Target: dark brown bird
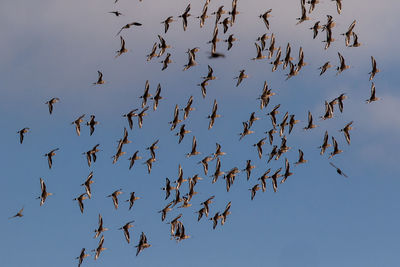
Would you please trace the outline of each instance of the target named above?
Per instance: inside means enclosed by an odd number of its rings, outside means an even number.
[[[349,177],[345,174],[345,172],[344,174],[342,170],[337,167],[331,162],[330,161],[330,165],[334,167],[339,175],[341,175],[347,178]]]
[[[118,36],[121,32],[122,30],[130,28],[132,26],[142,26],[142,24],[138,22],[133,22],[128,24],[127,24],[120,29],[120,31],[115,35]]]
[[[24,135],[31,129],[29,128],[24,128],[20,130],[17,132],[19,134],[20,144],[22,144],[24,139]]]
[[[94,132],[95,128],[95,124],[96,125],[100,122],[96,121],[95,120],[95,115],[91,115],[90,117],[90,121],[85,124],[90,127],[90,137]]]
[[[123,230],[125,238],[128,244],[130,243],[130,236],[129,229],[133,227],[134,227],[134,225],[130,224],[134,222],[134,220],[131,221],[127,222],[125,225],[120,228],[119,229],[119,230]]]
[[[42,206],[43,205],[45,201],[48,196],[53,195],[53,193],[51,193],[47,192],[46,186],[42,178],[40,178],[41,190],[41,195],[36,199],[40,199],[41,200],[40,202],[40,206]]]
[[[55,151],[58,151],[59,149],[60,148],[55,148],[57,149],[54,149],[44,155],[46,157],[47,157],[49,169],[53,168],[52,167],[52,157],[56,155]]]
[[[131,192],[130,194],[130,198],[125,202],[129,202],[129,210],[131,210],[131,209],[134,204],[136,200],[140,199],[140,197],[135,196],[135,192]]]
[[[44,103],[48,105],[48,107],[49,113],[52,114],[53,110],[53,105],[61,100],[58,98],[53,98],[48,101]]]

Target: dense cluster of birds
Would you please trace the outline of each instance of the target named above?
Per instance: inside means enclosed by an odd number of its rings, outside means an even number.
[[[266,162],[277,161],[291,149],[287,144],[287,139],[293,129],[300,121],[296,119],[294,114],[285,113],[279,122],[276,114],[280,113],[281,104],[277,104],[268,111],[272,126],[258,142],[253,145],[260,160],[267,155]],[[297,62],[292,58],[290,42],[286,46],[286,51],[276,47],[275,34],[266,33],[257,38],[255,56],[250,60],[263,60],[267,58],[272,66],[272,73],[282,65],[283,70],[288,69],[286,80],[298,75],[306,64],[302,47],[300,47]],[[199,16],[194,17],[200,21],[200,29],[204,26],[207,19],[214,19],[214,27],[211,40],[206,43],[211,45],[209,59],[224,58],[225,54],[217,51],[218,42],[223,41],[228,44],[227,51],[231,49],[237,40],[232,33],[225,39],[220,38],[220,24],[225,35],[240,13],[237,6],[237,0],[233,0],[231,10],[227,11],[222,5],[214,12],[208,13],[210,0],[207,0]],[[160,211],[162,221],[166,220],[168,213],[175,208],[187,208],[192,206],[191,200],[198,193],[194,190],[197,182],[203,180],[198,174],[185,180],[181,165],[179,165],[177,179],[173,181],[166,177],[162,189],[165,193],[165,200],[169,199],[173,193],[173,198]],[[216,183],[221,176],[225,181],[227,193],[240,172],[244,172],[249,182],[254,166],[248,159],[243,170],[236,167],[226,171],[221,171],[221,158],[226,154],[217,142],[215,152],[209,154],[198,162],[203,168],[204,175],[209,176],[209,163],[214,160],[215,168],[211,176],[211,183]],[[146,81],[144,91],[140,97],[141,101],[140,107],[121,115],[127,120],[129,129],[133,130],[136,118],[139,129],[144,124],[144,118],[151,107],[147,101],[152,100],[152,108],[155,113],[162,98],[161,93],[162,89],[159,83],[153,97],[150,91],[150,82]],[[267,187],[267,179],[271,179],[273,191],[277,192],[279,184],[283,184],[293,174],[289,160],[285,158],[283,166],[275,170],[268,169],[257,179],[257,183],[249,188],[251,201],[255,198],[258,190],[265,192]],[[185,122],[193,110],[194,97],[190,96],[185,107],[175,106],[172,119],[169,123],[171,132],[177,129],[178,145],[191,131],[186,128]],[[215,197],[214,195],[200,203],[201,208],[196,211],[198,221],[208,216],[214,230],[218,224],[224,225],[230,213],[231,202],[227,203],[225,209],[210,216],[210,205]],[[166,51],[171,47],[162,36],[158,35],[159,42],[155,42],[146,57],[148,61],[165,56],[162,62],[162,72],[172,63],[171,54]],[[327,21],[323,26],[319,20],[310,28],[313,33],[312,38],[316,38],[321,32],[325,32],[324,48],[328,49],[333,41],[333,30],[335,23],[333,16],[327,14]],[[171,238],[178,242],[190,238],[182,221],[182,213],[169,221]],[[343,93],[333,99],[325,102],[325,113],[319,118],[326,120],[333,118],[335,107],[342,113],[347,95]],[[330,159],[343,152],[334,136],[330,136],[326,130],[319,148],[322,156],[331,146]],[[93,170],[82,184],[85,191],[74,199],[78,204],[81,213],[84,213],[84,201],[92,197],[91,185],[94,181]],[[297,20],[297,26],[311,19],[308,16],[321,1],[315,0],[300,0],[301,15]],[[103,219],[100,213],[94,238],[100,238],[97,248],[93,249],[95,260],[100,257],[101,252],[105,250],[103,233],[109,229],[103,226]],[[115,35],[120,37],[121,46],[114,57],[119,57],[128,52],[124,38],[120,34],[127,33],[130,28],[143,26],[141,22],[131,22],[121,27]],[[354,20],[343,35],[345,46],[355,48],[361,45],[355,32],[356,21]],[[118,142],[112,163],[116,164],[120,158],[126,154],[123,147],[130,143],[128,129],[124,128],[122,137]],[[275,95],[266,80],[259,96],[261,110],[267,109],[271,98]],[[260,118],[256,116],[256,112],[252,112],[247,121],[243,122],[243,129],[239,136],[239,141],[253,133],[252,126]],[[216,79],[213,68],[208,64],[208,73],[198,85],[201,89],[202,99],[207,97],[207,87],[211,81]],[[160,140],[155,140],[147,149],[151,156],[143,161],[150,175]],[[208,117],[208,130],[212,129],[220,115],[218,109],[217,99],[215,99]],[[182,70],[185,71],[197,65],[196,54],[200,48],[187,49],[188,59]],[[89,167],[95,162],[101,145],[98,144],[84,153]],[[136,246],[136,256],[151,245],[143,231]],[[192,16],[190,3],[177,18],[181,20],[185,32],[188,28],[188,18]],[[47,198],[53,194],[48,192],[44,179],[40,178],[41,192],[39,197],[41,206],[45,204]],[[131,242],[130,231],[134,221],[129,221],[119,228],[123,233],[127,244]],[[350,68],[342,54],[338,52],[339,63],[336,68],[337,75]],[[272,26],[269,20],[273,11],[270,9],[259,15],[268,32]],[[349,145],[353,121],[349,121],[340,131]],[[79,136],[86,116],[83,114],[71,122]],[[61,149],[55,148],[43,155],[47,158],[48,168],[52,169],[53,159]],[[123,191],[119,189],[106,196],[112,199],[115,210],[119,208],[119,196]],[[90,135],[94,134],[97,123],[95,115],[91,115],[85,124],[90,130]],[[191,150],[186,154],[187,158],[198,156],[196,136],[193,135]],[[308,110],[308,122],[304,125],[303,130],[311,130],[317,127],[312,114]],[[371,56],[372,68],[368,79],[372,81],[379,71],[375,58]],[[133,168],[136,162],[143,159],[136,150],[129,158],[129,169]],[[250,77],[243,68],[236,77],[236,86],[240,86],[245,79]],[[177,21],[172,15],[161,22],[164,27],[164,33],[167,34],[170,24]],[[307,160],[302,149],[298,149],[298,159],[293,165],[307,164]],[[50,114],[52,114],[60,98],[52,98],[46,102]],[[19,141],[23,145],[25,135],[29,134],[30,128],[25,127],[18,131]],[[375,92],[375,84],[371,82],[371,91],[367,103],[379,100]],[[131,192],[128,200],[130,210],[139,198],[135,192]],[[99,69],[97,81],[92,84],[99,87],[107,82]],[[89,256],[83,247],[77,259],[79,267],[85,258]],[[319,68],[321,76],[333,66],[328,61]],[[345,173],[333,163],[329,162],[339,175],[347,177]],[[188,185],[188,193],[181,196],[181,187],[186,181]],[[332,0],[336,3],[337,13],[341,14],[342,0]],[[272,147],[266,155],[263,149],[266,142]],[[11,218],[23,217],[23,208]],[[123,14],[119,11],[109,12],[117,17]],[[273,144],[277,134],[280,138],[280,144]]]

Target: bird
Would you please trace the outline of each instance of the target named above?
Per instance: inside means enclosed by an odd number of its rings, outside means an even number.
[[[162,188],[162,191],[163,189],[166,193],[166,195],[165,200],[169,198],[170,194],[171,191],[176,189],[176,187],[171,186],[171,183],[169,179],[170,178],[166,178],[166,183],[165,187]]]
[[[147,107],[143,108],[141,112],[137,114],[138,122],[139,129],[140,128],[142,128],[143,122],[143,117],[147,115],[147,113],[144,113],[149,109],[148,105]]]
[[[348,144],[350,145],[350,136],[349,131],[353,129],[351,126],[353,123],[353,121],[352,121],[348,123],[347,123],[344,128],[340,129],[340,131],[344,133],[345,138]]]
[[[252,133],[254,133],[254,131],[250,130],[249,127],[248,122],[242,122],[243,126],[243,130],[240,134],[239,132],[240,137],[239,139],[240,141],[243,137]]]
[[[265,143],[265,141],[267,138],[265,137],[261,139],[255,144],[252,145],[257,148],[258,155],[260,159],[261,159],[263,152],[262,147]]]
[[[96,121],[95,120],[95,115],[91,115],[90,117],[90,121],[85,124],[90,127],[90,137],[94,132],[95,128],[95,124],[96,125],[100,122]]]
[[[343,151],[344,150],[340,150],[338,147],[338,144],[335,138],[332,135],[331,139],[332,137],[332,142],[334,150],[334,151],[331,152],[329,158],[329,159],[338,154],[342,153]]]
[[[345,60],[343,56],[338,52],[338,54],[340,61],[340,65],[336,68],[337,72],[337,75],[341,73],[345,70],[350,68],[350,66],[345,64]]]
[[[209,155],[210,156],[207,156],[204,158],[199,162],[197,163],[199,164],[201,163],[203,167],[204,173],[206,176],[208,173],[208,162],[214,159],[213,158],[213,157]]]
[[[84,208],[83,200],[87,199],[88,198],[84,195],[87,195],[87,193],[84,193],[78,196],[79,197],[72,199],[78,201],[79,207],[82,214],[83,214]]]
[[[343,112],[343,100],[347,99],[347,96],[343,93],[340,95],[338,95],[340,96],[335,99],[337,100],[340,112]]]
[[[231,200],[226,206],[220,217],[221,221],[221,225],[224,225],[226,221],[227,216],[231,214],[230,210],[231,206]]]
[[[251,59],[253,60],[257,60],[266,58],[266,56],[262,54],[262,51],[260,46],[256,43],[255,44],[257,51],[257,56]]]
[[[197,85],[201,87],[201,89],[203,100],[206,96],[207,92],[206,86],[209,85],[208,81],[209,81],[208,79],[204,79],[200,84]]]
[[[325,64],[318,69],[321,69],[320,76],[325,73],[327,69],[332,67],[332,65],[330,65],[330,61],[325,62],[327,63],[323,63]]]
[[[224,6],[220,6],[216,12],[211,13],[212,15],[216,15],[216,22],[217,24],[220,19],[223,13],[224,15],[226,12],[227,11],[223,10]]]
[[[301,120],[296,120],[295,117],[296,116],[292,114],[291,116],[290,114],[289,125],[289,134],[290,134],[295,124],[299,123],[300,121]]]
[[[196,150],[197,144],[196,138],[197,137],[193,136],[192,144],[192,148],[190,153],[186,154],[187,157],[189,158],[189,157],[201,154],[201,153]]]
[[[119,230],[123,230],[125,238],[128,244],[130,243],[130,236],[129,229],[133,227],[134,227],[134,225],[130,224],[134,222],[134,220],[128,222],[118,229]]]
[[[93,170],[88,176],[83,184],[80,185],[85,187],[85,189],[86,193],[90,200],[91,196],[91,187],[90,187],[93,182]]]
[[[277,191],[277,179],[282,176],[280,173],[280,172],[282,169],[282,167],[280,168],[277,170],[276,170],[274,174],[269,177],[270,178],[272,179],[272,183],[274,192],[276,193]]]
[[[208,129],[211,129],[213,126],[216,118],[220,117],[222,115],[217,114],[218,105],[216,100],[215,98],[213,105],[212,111],[210,115],[206,118],[209,118],[210,119]]]
[[[173,16],[169,16],[169,17],[165,19],[165,20],[160,23],[163,24],[164,24],[164,33],[166,34],[169,28],[169,24],[175,21],[173,18]]]
[[[328,135],[328,131],[325,131],[323,143],[319,148],[321,148],[321,150],[320,154],[323,155],[326,149],[327,148],[331,146],[332,145],[328,143],[329,136]]]
[[[179,108],[177,104],[175,106],[173,120],[168,123],[171,124],[171,128],[170,129],[171,131],[175,129],[176,127],[182,120],[179,119]]]
[[[25,128],[22,129],[17,132],[19,134],[20,144],[22,144],[24,139],[24,135],[29,132],[30,128],[25,127]]]
[[[313,38],[314,40],[317,36],[319,32],[317,31],[323,27],[320,24],[319,26],[320,22],[321,21],[317,21],[313,26],[314,27],[308,28],[312,30],[313,30]]]
[[[304,154],[302,150],[300,149],[298,149],[299,154],[299,158],[297,162],[295,162],[295,166],[296,165],[302,164],[307,162],[309,161],[304,159]]]
[[[77,257],[75,258],[79,260],[78,267],[80,267],[83,262],[83,259],[90,256],[89,254],[85,254],[85,248],[82,248],[80,255]]]
[[[99,214],[98,219],[98,227],[99,228],[95,229],[95,233],[96,233],[94,237],[95,238],[99,237],[101,233],[108,230],[108,228],[103,227],[103,220],[101,214]]]
[[[56,155],[55,151],[58,151],[59,149],[60,148],[55,148],[57,149],[54,149],[44,155],[46,157],[47,157],[49,169],[53,168],[52,167],[52,157]]]
[[[98,85],[105,84],[105,81],[103,79],[103,73],[101,71],[97,71],[98,73],[98,80],[92,84],[94,85]]]
[[[342,0],[332,0],[332,1],[336,2],[336,6],[338,14],[341,14],[342,6]]]
[[[372,55],[371,57],[372,69],[370,73],[369,73],[370,75],[369,80],[371,81],[375,76],[379,71],[380,73],[380,71],[377,67],[376,61],[374,57]]]
[[[269,113],[266,114],[270,116],[273,127],[275,130],[277,122],[276,121],[276,116],[279,112],[279,110],[278,110],[280,106],[280,104],[276,105]]]
[[[265,25],[268,30],[270,29],[270,25],[268,19],[271,15],[270,13],[272,12],[272,9],[270,9],[268,10],[262,14],[258,16],[263,20],[263,21]]]
[[[133,23],[129,23],[123,26],[116,35],[117,37],[121,32],[122,30],[127,29],[132,27],[130,26],[142,26],[142,24],[138,22],[131,22]]]
[[[240,14],[239,10],[238,12],[237,9],[237,0],[232,0],[232,8],[230,12],[227,13],[231,15],[231,27],[235,21],[236,17],[236,15]]]
[[[233,44],[233,42],[237,41],[237,38],[234,37],[234,34],[230,34],[227,39],[226,39],[223,41],[228,43],[228,47],[227,49],[228,51],[232,48]]]
[[[186,134],[191,132],[190,130],[186,130],[185,128],[185,124],[182,124],[178,133],[175,134],[180,137],[179,138],[179,139],[178,143],[180,144]]]
[[[184,71],[192,67],[197,65],[197,62],[195,60],[195,54],[192,50],[188,50],[188,62],[184,67],[183,71]]]
[[[152,143],[152,145],[146,148],[146,150],[150,150],[151,156],[151,157],[155,159],[156,155],[155,154],[155,150],[159,148],[157,145],[159,141],[159,139],[156,140],[156,141]]]
[[[201,19],[200,20],[200,27],[201,29],[204,25],[206,19],[210,17],[207,14],[208,7],[208,3],[207,1],[203,7],[203,9],[201,15],[195,18]]]
[[[315,9],[315,5],[321,2],[318,0],[311,0],[306,2],[309,4],[310,4],[309,13],[310,13]]]
[[[283,178],[280,183],[282,183],[280,184],[284,183],[289,176],[293,175],[292,171],[291,173],[290,170],[290,164],[287,158],[285,160],[285,173],[281,176],[283,176]]]
[[[231,22],[229,18],[230,17],[227,17],[221,22],[218,23],[223,25],[224,34],[228,31],[230,24],[231,26]]]
[[[138,256],[138,254],[146,248],[151,247],[151,245],[147,242],[147,238],[145,234],[142,231],[141,235],[138,245],[136,246],[137,248],[136,256]]]
[[[353,44],[350,45],[350,47],[359,47],[363,44],[358,41],[358,35],[354,32],[352,32],[353,40]]]
[[[244,170],[242,171],[246,171],[247,179],[248,180],[249,180],[251,173],[252,169],[256,168],[255,167],[254,165],[251,165],[251,160],[247,160],[246,162],[246,166]]]
[[[124,15],[120,12],[118,11],[112,11],[107,13],[113,14],[117,17],[122,16],[120,15]]]
[[[128,51],[125,47],[125,41],[121,35],[120,38],[121,46],[120,48],[117,52],[116,50],[117,55],[114,57],[116,58],[120,56],[124,53],[128,52]]]
[[[376,97],[376,92],[375,85],[372,81],[371,87],[371,91],[370,98],[366,100],[366,103],[370,103],[381,99],[381,98]]]
[[[267,81],[264,81],[263,89],[262,90],[262,94],[256,99],[260,99],[260,109],[264,109],[263,108],[268,106],[270,99],[271,96],[275,95],[274,91],[273,93],[271,88],[269,90]]]
[[[60,99],[56,97],[57,98],[53,98],[46,102],[44,103],[48,105],[48,109],[50,114],[51,115],[53,111],[53,105],[56,103],[60,101]]]
[[[153,162],[157,160],[153,157],[149,158],[144,164],[148,165],[147,166],[148,174],[149,174],[151,173],[152,165]]]
[[[259,185],[260,184],[258,184],[254,185],[251,189],[249,189],[251,192],[251,200],[253,200],[255,196],[257,191],[261,189]]]
[[[271,170],[270,168],[265,172],[263,173],[261,177],[256,180],[260,180],[261,182],[261,186],[262,186],[261,188],[264,193],[266,190],[266,179],[270,178],[271,177],[267,175],[269,174]]]
[[[113,201],[114,207],[116,209],[118,209],[118,195],[122,194],[122,189],[121,189],[114,191],[112,194],[107,196],[107,197],[111,197]]]
[[[81,153],[84,155],[86,155],[87,161],[89,168],[91,165],[92,159],[93,157],[93,162],[95,162],[97,158],[96,153],[100,151],[101,150],[97,148],[101,145],[100,144],[96,144],[92,149],[86,152]]]
[[[133,126],[133,122],[132,117],[137,116],[139,115],[135,112],[139,109],[135,109],[131,110],[129,113],[122,115],[122,116],[127,118],[130,129],[132,130]]]
[[[171,55],[172,54],[168,53],[167,54],[164,60],[159,63],[163,63],[163,66],[161,70],[163,71],[164,70],[168,67],[168,64],[172,63],[172,60],[170,59]]]
[[[238,76],[233,79],[237,79],[238,80],[236,86],[237,88],[240,85],[243,80],[244,79],[249,77],[249,76],[245,74],[245,70],[240,70],[239,76]]]
[[[354,27],[355,27],[356,21],[355,19],[348,28],[348,30],[344,33],[340,34],[345,36],[345,45],[348,46],[350,45],[350,39],[352,35]]]
[[[189,3],[185,10],[185,12],[178,16],[181,18],[182,18],[183,27],[184,31],[186,31],[187,25],[187,18],[192,15],[189,13],[191,8],[191,6]]]
[[[152,99],[154,101],[153,106],[153,107],[154,112],[157,108],[159,103],[159,100],[163,99],[162,95],[161,97],[161,86],[162,85],[158,84],[157,89],[155,95]]]
[[[191,107],[193,103],[193,96],[189,96],[191,97],[189,98],[185,107],[186,108],[183,108],[184,113],[183,116],[183,120],[186,120],[189,115],[189,112],[195,110],[193,109],[195,108]]]
[[[23,206],[14,216],[8,218],[10,219],[18,217],[21,218],[19,217],[23,217],[23,213],[22,215],[24,208]]]
[[[148,61],[149,61],[153,58],[157,56],[156,49],[157,51],[157,43],[158,42],[154,43],[151,51],[147,56],[146,54],[147,60]]]
[[[47,192],[46,186],[44,181],[41,177],[40,179],[41,189],[41,195],[36,199],[40,199],[41,200],[40,202],[40,206],[41,206],[45,203],[45,199],[46,200],[48,196],[49,196],[54,194],[52,193]]]
[[[305,0],[299,0],[301,1],[301,5],[302,13],[300,17],[295,19],[299,20],[298,21],[296,25],[297,25],[305,21],[310,20],[310,17],[307,16],[307,12],[305,6]]]
[[[310,111],[308,111],[308,123],[306,127],[303,128],[306,130],[312,129],[317,127],[318,125],[313,124],[313,119],[312,115]]]
[[[225,172],[221,171],[221,164],[220,159],[218,156],[217,161],[215,171],[213,175],[212,176],[213,178],[212,183],[214,183],[218,180],[219,176],[221,176],[225,174]]]
[[[76,132],[79,137],[80,135],[80,125],[83,121],[83,119],[85,116],[85,114],[84,114],[80,116],[77,119],[71,123],[72,124],[76,125],[75,126]]]
[[[158,212],[162,214],[161,216],[162,221],[164,221],[168,212],[172,210],[173,209],[169,207],[174,203],[171,202],[167,204],[162,210],[158,211]]]
[[[131,209],[134,204],[136,200],[140,199],[140,197],[135,196],[135,192],[131,192],[130,194],[130,198],[125,202],[129,202],[129,210],[131,210]]]
[[[214,216],[211,218],[210,219],[212,222],[213,220],[213,229],[215,229],[218,223],[218,221],[221,217],[222,216],[218,213],[220,212],[216,212]]]
[[[331,162],[329,162],[331,166],[333,166],[336,170],[338,174],[343,176],[347,178],[349,177],[342,171],[342,170],[337,167]]]
[[[139,153],[138,149],[128,160],[130,161],[129,171],[132,168],[136,160],[142,159],[142,157],[138,156],[138,151]]]
[[[98,244],[97,248],[95,250],[91,250],[95,252],[96,252],[95,255],[94,259],[97,260],[100,255],[100,253],[104,250],[105,250],[107,249],[103,247],[104,240],[104,236],[102,235]]]

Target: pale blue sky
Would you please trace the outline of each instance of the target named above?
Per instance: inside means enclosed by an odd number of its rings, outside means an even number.
[[[187,31],[183,31],[181,21],[173,22],[167,35],[160,22],[170,16],[176,17],[183,12],[189,1],[172,0],[167,3],[152,0],[134,1],[121,0],[115,5],[112,0],[48,1],[4,0],[0,12],[2,39],[0,43],[0,106],[2,130],[0,190],[2,238],[0,242],[1,266],[14,267],[49,266],[75,266],[81,249],[85,247],[87,252],[96,248],[98,240],[93,239],[99,212],[109,230],[104,233],[106,249],[95,262],[92,251],[81,266],[267,266],[395,266],[399,260],[399,173],[398,156],[400,120],[397,114],[400,101],[395,70],[399,56],[393,52],[398,46],[397,30],[399,2],[389,0],[367,4],[363,1],[343,1],[343,12],[339,16],[332,1],[318,4],[309,21],[295,26],[301,11],[298,0],[277,1],[239,0],[237,21],[225,36],[220,28],[221,40],[233,33],[239,39],[228,53],[224,42],[217,43],[218,51],[226,54],[224,59],[208,60],[214,18],[208,19],[204,28],[200,29],[198,19],[189,18]],[[198,174],[205,179],[198,182],[190,208],[174,210],[168,214],[166,222],[183,212],[182,221],[190,238],[179,243],[169,239],[169,227],[157,212],[168,203],[162,190],[166,177],[173,181],[178,177],[178,164],[182,165],[185,178]],[[284,82],[288,70],[272,72],[269,60],[251,61],[256,53],[254,41],[267,30],[258,16],[269,8],[273,9],[270,24],[278,45],[284,50],[290,41],[296,63],[299,46],[303,47],[307,64],[298,75]],[[265,164],[272,146],[265,144],[263,160],[259,160],[254,145],[271,127],[270,119],[265,114],[280,103],[279,123],[287,110],[301,121],[287,138],[290,149],[280,160]],[[150,81],[150,93],[154,94],[158,82],[162,87],[162,99],[156,112],[149,110],[141,130],[135,125],[128,135],[132,143],[124,146],[125,155],[113,166],[111,158],[127,124],[122,115],[139,106],[146,79]],[[222,172],[237,167],[243,170],[248,158],[256,165],[249,182],[241,172],[227,194],[222,176],[214,185],[197,162],[214,151],[217,141],[227,155],[221,157]],[[266,193],[259,191],[252,202],[249,190],[265,170],[283,167],[285,156],[291,162],[293,175],[274,194],[269,180]],[[185,122],[187,129],[191,131],[178,146],[178,136],[169,130],[175,105],[184,106],[192,94],[194,110]],[[201,202],[216,194],[214,203],[210,205],[210,217],[232,202],[231,212],[225,225],[212,230],[212,222],[205,218],[197,223],[197,212]],[[331,160],[348,175],[348,179],[338,175],[329,164],[327,153],[320,157],[319,150],[325,130],[335,137],[344,152]],[[323,48],[323,33],[314,40],[309,29],[315,21],[325,22],[327,13],[333,15],[337,25],[333,30],[335,41],[326,52]],[[157,37],[160,33],[170,45],[172,64],[161,73],[163,57],[147,62],[146,57]],[[325,100],[331,100],[342,93],[347,93],[343,114],[336,110],[334,119],[321,122]],[[85,201],[84,215],[72,199],[84,192],[82,184],[90,172],[94,171],[93,198]],[[81,136],[77,137],[72,121],[82,114],[95,114],[99,124],[91,137],[87,126],[82,125]],[[380,101],[365,105],[370,92],[370,55],[375,57],[381,71],[374,80]],[[333,67],[320,78],[318,68],[329,59],[335,67],[338,63],[337,51],[342,53],[351,68],[336,76]],[[361,48],[347,48],[341,35],[355,18]],[[133,21],[140,21],[144,26],[122,31],[129,52],[115,59],[121,41],[115,35],[122,26]],[[267,109],[260,110],[258,99],[265,79],[275,93]],[[151,154],[146,150],[156,139],[160,139],[156,162],[149,176],[143,163]],[[202,99],[199,85],[209,63],[218,79],[209,82],[206,99]],[[243,123],[254,110],[259,118],[251,129],[256,132],[238,142]],[[182,72],[187,60],[186,49],[200,46],[196,59],[198,66]],[[97,144],[101,143],[97,161],[89,169],[83,153]],[[50,196],[41,208],[36,198],[40,193],[40,176],[45,180]],[[152,246],[135,257],[137,243],[143,230]],[[119,227],[131,220],[135,220],[131,233],[131,244],[127,244]],[[208,131],[208,118],[215,98],[218,102],[218,115],[214,127]],[[350,147],[338,130],[354,120]],[[56,147],[60,147],[50,171],[43,155]],[[119,188],[123,188],[118,211],[107,196]],[[187,159],[193,135],[197,137],[197,149],[203,154]],[[132,190],[140,197],[130,212],[125,201]],[[309,109],[319,127],[304,132]],[[222,5],[229,10],[232,2],[211,0],[209,14]],[[303,150],[309,163],[294,167],[299,147]],[[142,158],[130,171],[128,158],[137,150]],[[21,146],[16,132],[24,127],[32,128]],[[54,97],[60,98],[51,116],[44,103]],[[242,68],[249,76],[238,88],[234,79]],[[204,1],[192,2],[192,15],[199,16]],[[105,85],[94,86],[98,69],[104,73]],[[25,217],[9,220],[23,205]],[[120,10],[126,16],[116,17],[106,12]],[[188,192],[186,182],[181,189],[182,195]],[[209,174],[213,173],[216,163],[212,161]],[[276,134],[275,145],[281,142]]]

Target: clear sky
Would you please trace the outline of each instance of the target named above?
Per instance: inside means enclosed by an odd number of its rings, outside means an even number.
[[[239,16],[225,35],[219,24],[219,39],[225,39],[232,33],[238,39],[229,52],[224,41],[217,43],[217,52],[225,53],[225,58],[208,59],[215,16],[210,14],[223,4],[226,11],[231,9],[231,1],[211,0],[208,10],[210,17],[200,29],[198,19],[205,1],[192,1],[187,31],[183,31],[180,16],[188,5],[189,1],[119,0],[115,5],[112,0],[50,1],[3,0],[1,9],[0,76],[1,149],[0,210],[1,217],[0,266],[15,267],[48,266],[75,266],[82,247],[91,254],[81,266],[305,266],[396,266],[399,261],[399,170],[398,158],[400,118],[397,114],[400,100],[396,70],[398,59],[398,1],[343,1],[342,14],[338,15],[334,1],[324,1],[316,6],[308,21],[295,25],[301,12],[299,0],[276,1],[238,0]],[[297,76],[285,81],[288,69],[271,72],[271,60],[250,60],[256,56],[255,40],[264,33],[273,34],[284,55],[287,43],[291,43],[293,62],[297,62],[299,48],[303,47],[306,64]],[[262,160],[253,146],[272,126],[267,114],[276,104],[281,104],[277,118],[279,124],[286,111],[300,120],[290,135],[286,132],[287,144],[292,148],[278,160],[267,162],[272,146],[265,144]],[[165,177],[173,181],[177,180],[179,163],[183,167],[184,179],[197,174],[203,178],[195,187],[196,194],[191,201],[192,207],[172,210],[163,223],[159,212],[174,196],[165,201]],[[129,130],[129,143],[122,148],[126,153],[113,165],[112,158],[128,122],[122,115],[140,106],[146,79],[150,84],[150,92],[153,96],[159,82],[163,98],[155,112],[150,108],[140,130],[135,117],[133,130]],[[221,176],[214,185],[197,162],[215,151],[215,143],[222,144],[221,170],[226,172],[235,167],[242,170],[250,158],[255,167],[248,182],[244,172],[239,173],[229,193]],[[266,192],[258,191],[252,202],[249,189],[260,181],[256,180],[270,167],[272,171],[284,166],[285,158],[289,160],[293,174],[274,192],[269,178]],[[190,96],[194,97],[192,112],[184,123],[190,132],[178,145],[177,129],[169,131],[176,103],[182,109]],[[324,31],[313,41],[311,27],[318,19],[324,24],[329,13],[337,24],[333,29],[334,43],[324,51]],[[164,56],[145,61],[160,33],[168,43],[172,62],[165,71],[161,71]],[[326,130],[335,137],[344,152],[329,159],[330,147],[323,157],[318,152]],[[168,222],[181,213],[188,239],[178,243],[170,238]],[[342,93],[347,94],[343,114],[335,107],[334,118],[323,121],[324,101],[330,101]],[[100,212],[108,230],[104,234],[104,250],[96,261],[92,251],[99,241],[93,238]],[[82,215],[74,198],[85,192],[81,184],[93,170],[92,198],[84,201],[85,209]],[[89,128],[82,123],[81,136],[77,136],[72,122],[84,113],[86,122],[93,113],[99,122],[93,135],[89,137]],[[366,105],[370,92],[371,55],[375,57],[380,71],[374,79],[378,101]],[[354,29],[362,45],[357,48],[346,47],[343,35],[353,20],[357,21]],[[210,219],[217,211],[222,212],[229,201],[233,204],[225,225],[213,229]],[[275,94],[266,109],[260,110],[258,99],[265,80]],[[115,59],[121,43],[116,34],[124,25],[135,20],[144,25],[122,30],[128,52]],[[255,132],[239,141],[239,133],[253,111],[260,119],[250,128]],[[196,212],[204,201],[212,195],[216,197],[210,207],[210,216],[198,222]],[[209,82],[204,100],[198,85],[207,74],[207,65],[212,66],[217,79]],[[158,139],[158,147],[151,175],[143,163],[151,156],[147,148]],[[97,161],[89,168],[83,153],[100,143]],[[197,65],[183,72],[187,60],[186,50],[200,47],[196,57]],[[43,206],[39,206],[40,185],[39,178],[43,178],[51,194]],[[129,245],[119,228],[130,220],[135,220]],[[218,100],[218,117],[212,129],[207,129],[214,99]],[[337,76],[335,69],[339,62],[338,51],[344,56],[350,68]],[[135,256],[141,232],[145,233],[150,247]],[[339,130],[354,120],[350,146]],[[122,188],[118,211],[107,195]],[[269,31],[258,16],[272,7]],[[51,171],[43,155],[58,147]],[[190,151],[193,136],[197,137],[197,149],[202,155],[185,158]],[[312,112],[317,128],[305,132],[308,111]],[[238,88],[234,79],[243,68],[249,76]],[[161,22],[169,16],[176,18],[166,35]],[[51,116],[45,102],[54,97],[60,98]],[[129,170],[129,158],[137,149],[142,158]],[[129,211],[127,200],[133,190],[140,198]],[[329,60],[333,66],[321,77],[318,68]],[[103,71],[105,84],[94,86],[98,70]],[[30,127],[21,146],[17,132],[25,127]],[[297,166],[298,149],[302,149],[307,163]],[[329,162],[341,168],[349,177],[339,176]],[[24,217],[9,219],[23,207]],[[188,193],[188,185],[186,181],[181,187],[181,195]],[[209,175],[215,171],[215,160],[209,164]],[[107,12],[116,10],[124,15],[117,17]],[[280,145],[279,135],[275,134],[274,145]]]

